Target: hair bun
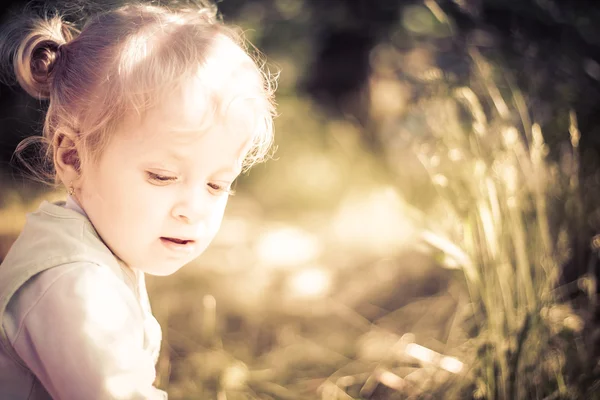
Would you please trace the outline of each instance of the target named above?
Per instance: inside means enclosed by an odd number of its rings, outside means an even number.
[[[49,19],[40,19],[36,20],[21,42],[14,56],[13,63],[17,80],[24,90],[31,95],[39,99],[46,99],[50,98],[51,87],[55,73],[55,68],[61,57],[61,47],[73,38],[73,30],[58,17],[53,17]]]

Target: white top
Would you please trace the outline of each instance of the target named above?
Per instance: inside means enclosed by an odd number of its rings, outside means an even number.
[[[167,394],[153,387],[155,376],[155,367],[161,340],[160,326],[152,315],[147,295],[143,273],[134,271],[120,264],[128,279],[122,279],[107,267],[85,262],[74,262],[49,269],[33,277],[12,297],[2,321],[9,340],[17,354],[43,387],[36,389],[36,382],[32,383],[31,388],[18,387],[23,385],[24,379],[4,379],[0,376],[0,399],[11,400],[38,400],[51,398],[55,400],[134,399],[167,399]],[[64,206],[85,215],[83,211],[70,196]],[[10,366],[11,360],[0,350],[0,375],[3,367]]]

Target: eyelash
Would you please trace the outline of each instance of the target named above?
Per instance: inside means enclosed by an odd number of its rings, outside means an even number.
[[[213,183],[208,183],[207,185],[212,189],[220,193],[226,193],[230,196],[234,195],[235,193],[235,191],[230,187],[226,187]]]
[[[174,177],[162,175],[147,171],[147,175],[150,180],[164,184],[177,181],[179,179],[176,177]]]
[[[158,182],[162,185],[165,185],[176,181],[179,179],[177,177],[167,176],[154,173],[147,171],[148,178],[153,181]],[[234,195],[235,191],[230,187],[226,187],[213,183],[209,183],[206,185],[213,190],[219,193],[226,193],[230,196]]]

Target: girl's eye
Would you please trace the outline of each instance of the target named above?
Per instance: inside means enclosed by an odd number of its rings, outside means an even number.
[[[153,183],[155,184],[164,185],[177,181],[177,177],[158,174],[151,172],[147,171],[147,175],[149,180]]]
[[[230,196],[234,194],[234,191],[232,190],[230,185],[223,185],[211,182],[207,183],[208,187],[218,194],[225,193],[229,194]]]

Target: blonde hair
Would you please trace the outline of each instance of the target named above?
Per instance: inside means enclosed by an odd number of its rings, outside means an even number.
[[[188,78],[197,75],[206,64],[209,50],[220,44],[219,39],[227,38],[240,50],[235,58],[229,59],[230,54],[221,55],[221,62],[251,65],[252,78],[257,84],[249,85],[250,94],[258,114],[258,123],[255,131],[253,145],[244,163],[244,170],[268,158],[273,141],[273,119],[275,112],[273,97],[275,79],[257,57],[250,56],[246,43],[239,31],[224,24],[218,20],[215,7],[177,8],[139,4],[129,4],[94,16],[88,20],[80,31],[57,15],[30,18],[19,26],[15,24],[4,33],[0,53],[9,57],[18,82],[25,91],[38,99],[49,100],[41,137],[30,137],[21,142],[14,153],[18,155],[33,142],[42,142],[44,149],[43,160],[53,160],[63,134],[70,133],[80,144],[80,157],[82,161],[96,161],[110,140],[111,134],[126,117],[132,114],[142,116]],[[35,169],[21,159],[39,177],[50,178],[57,184],[53,161],[49,170]],[[15,35],[21,35],[20,40],[15,40]],[[219,89],[206,87],[207,91]]]

